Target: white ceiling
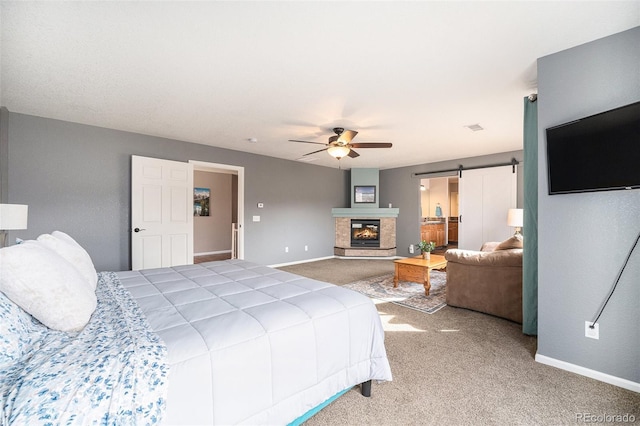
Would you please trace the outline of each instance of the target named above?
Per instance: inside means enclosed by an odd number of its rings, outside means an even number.
[[[322,146],[288,142],[289,138],[325,142],[336,126],[360,131],[354,142],[392,141],[392,149],[359,149],[360,158],[341,160],[341,168],[361,167],[388,168],[522,149],[523,97],[537,91],[536,58],[640,25],[640,1],[407,2],[24,2],[0,2],[1,37],[0,104],[16,112],[228,148],[293,160]],[[316,164],[338,168],[338,161],[323,152],[311,156]],[[478,123],[486,130],[474,132],[463,126]]]

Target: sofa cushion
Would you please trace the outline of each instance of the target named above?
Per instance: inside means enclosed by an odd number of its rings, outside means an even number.
[[[523,240],[522,235],[518,234],[511,237],[497,245],[494,249],[494,251],[504,250],[517,249],[523,249]]]

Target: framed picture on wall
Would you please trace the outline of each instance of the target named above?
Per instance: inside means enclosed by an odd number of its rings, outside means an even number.
[[[202,188],[194,187],[194,216],[210,216],[210,188]]]
[[[376,186],[354,186],[354,203],[376,203]]]

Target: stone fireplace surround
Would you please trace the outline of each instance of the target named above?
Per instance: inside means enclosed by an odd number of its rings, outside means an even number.
[[[399,209],[395,208],[382,209],[378,208],[342,208],[338,209],[333,209],[332,213],[335,219],[335,240],[334,255],[344,257],[391,257],[396,256],[396,220]],[[351,219],[380,219],[380,248],[361,247],[351,247]]]

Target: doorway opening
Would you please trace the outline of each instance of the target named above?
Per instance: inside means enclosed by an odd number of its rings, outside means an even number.
[[[506,222],[508,209],[517,207],[518,179],[517,162],[514,158],[510,164],[493,165],[463,169],[460,165],[458,178],[448,175],[420,180],[421,188],[420,194],[422,210],[421,219],[421,231],[438,226],[444,229],[445,236],[444,243],[434,239],[434,233],[426,235],[436,242],[436,247],[445,247],[456,240],[458,249],[479,250],[484,242],[495,241],[503,241],[513,233]]]
[[[193,164],[194,176],[194,187],[198,187],[198,181],[203,185],[218,185],[218,188],[210,188],[209,211],[210,217],[194,217],[194,263],[199,263],[207,261],[229,259],[244,259],[244,167],[222,164],[190,160],[189,163]],[[194,216],[197,216],[195,209],[194,204]]]
[[[458,248],[458,218],[459,214],[458,207],[459,203],[458,192],[458,175],[424,179],[420,179],[421,233],[421,239],[436,242],[435,254],[443,254],[447,249]]]

